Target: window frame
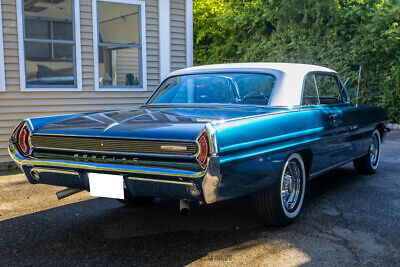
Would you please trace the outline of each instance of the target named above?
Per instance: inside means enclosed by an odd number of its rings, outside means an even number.
[[[94,75],[95,91],[104,91],[108,92],[129,91],[133,92],[136,91],[147,91],[147,62],[146,29],[146,17],[145,2],[140,0],[92,0],[93,33],[94,62]],[[106,2],[120,4],[135,5],[139,6],[139,17],[140,37],[139,56],[141,64],[139,64],[140,68],[141,86],[100,86],[99,81],[99,40],[98,17],[98,2]],[[124,46],[122,43],[120,46]]]
[[[42,86],[26,87],[26,72],[25,41],[25,26],[23,0],[17,0],[17,11],[18,33],[19,62],[20,76],[20,87],[21,91],[54,91],[58,92],[67,91],[82,91],[82,74],[81,51],[81,42],[80,19],[80,7],[79,0],[73,0],[73,30],[75,50],[74,57],[74,70],[76,82],[74,86],[61,85],[57,86],[56,85],[48,86]],[[54,43],[58,43],[57,41]]]
[[[5,91],[6,91],[5,74],[5,67],[4,48],[4,39],[3,34],[2,15],[2,6],[0,2],[0,92]]]
[[[305,74],[303,78],[302,92],[301,93],[300,106],[306,107],[308,106],[312,106],[331,105],[341,105],[346,104],[346,103],[342,94],[342,90],[343,84],[338,74],[334,72],[313,71],[312,71]],[[335,78],[338,85],[339,91],[340,97],[341,95],[342,102],[338,103],[328,104],[321,104],[320,101],[318,105],[303,105],[303,99],[304,89],[306,77],[309,75],[320,75],[331,76]],[[320,95],[319,90],[317,84],[316,86],[317,93],[318,95],[318,99],[320,99]]]

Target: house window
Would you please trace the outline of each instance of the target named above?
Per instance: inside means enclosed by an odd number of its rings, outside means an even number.
[[[113,89],[117,88],[130,90],[133,88],[145,88],[145,64],[143,60],[145,57],[144,34],[144,25],[143,21],[144,7],[143,1],[107,0],[109,1],[97,1],[97,38],[98,52],[97,57],[98,63],[97,67],[98,77],[98,88],[106,89]]]
[[[22,18],[23,26],[23,43],[25,75],[25,84],[26,88],[75,88],[78,86],[77,77],[77,53],[80,59],[80,49],[78,53],[76,39],[78,39],[74,25],[74,19],[76,19],[75,7],[78,0],[21,0],[23,5],[23,13]]]

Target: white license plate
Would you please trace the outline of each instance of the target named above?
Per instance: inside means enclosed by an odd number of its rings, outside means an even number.
[[[90,190],[90,196],[101,197],[120,199],[124,199],[124,181],[123,176],[119,175],[114,175],[95,173],[88,173]]]

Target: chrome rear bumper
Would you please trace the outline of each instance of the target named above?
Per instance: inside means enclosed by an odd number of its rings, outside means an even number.
[[[145,193],[139,188],[146,188],[147,192],[152,192],[154,197],[162,197],[181,198],[187,196],[187,198],[197,200],[202,200],[208,203],[212,203],[218,200],[218,189],[221,179],[219,157],[214,155],[209,159],[209,163],[207,169],[199,172],[166,168],[129,165],[122,165],[106,164],[87,162],[77,162],[71,161],[28,158],[20,154],[14,145],[10,143],[8,148],[10,156],[14,161],[24,172],[31,183],[41,183],[78,188],[89,190],[87,175],[88,172],[93,172],[115,174],[123,175],[126,182],[127,188],[132,195]],[[192,196],[186,191],[187,185],[195,185],[201,189],[201,195],[197,197]],[[42,173],[43,179],[36,179],[31,173],[32,169]]]

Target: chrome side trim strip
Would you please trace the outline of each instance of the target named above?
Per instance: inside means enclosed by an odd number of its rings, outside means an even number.
[[[144,178],[132,177],[128,177],[129,180],[135,180],[149,182],[169,183],[172,184],[187,185],[195,185],[194,183],[188,182],[173,181],[169,180],[164,180],[154,179]]]
[[[79,173],[77,171],[71,170],[56,169],[44,168],[39,168],[35,167],[31,169],[33,170],[31,171],[36,171],[40,173],[54,173],[63,174],[74,175],[79,176]]]
[[[241,117],[226,119],[218,120],[210,122],[214,125],[224,123],[232,121],[247,119],[255,118],[260,117],[265,117],[290,113],[303,111],[318,110],[317,108],[309,108],[305,109],[300,109],[302,110],[296,109],[292,109],[281,111],[274,112],[262,114],[253,115]]]
[[[328,172],[332,170],[348,163],[354,160],[364,156],[369,153],[365,153],[367,154],[362,154],[358,156],[354,157],[350,159],[334,165],[323,170],[316,172],[312,174],[310,174],[310,179],[312,179],[324,173]]]

